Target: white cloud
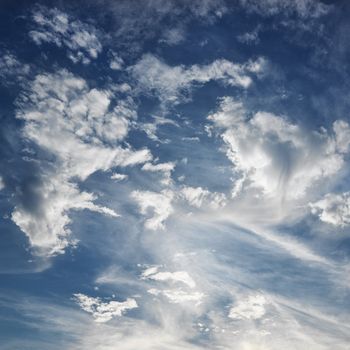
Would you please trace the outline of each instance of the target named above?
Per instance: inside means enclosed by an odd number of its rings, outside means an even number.
[[[131,196],[138,204],[140,208],[141,214],[146,215],[148,214],[148,210],[151,209],[154,215],[145,221],[145,228],[152,230],[164,229],[164,222],[169,216],[173,211],[172,202],[174,195],[172,191],[168,190],[164,190],[159,193],[148,191],[133,191]]]
[[[261,27],[259,24],[255,29],[250,32],[247,32],[240,35],[237,38],[239,42],[247,44],[255,44],[259,42],[259,33],[261,29]]]
[[[85,192],[80,192],[74,184],[62,181],[61,177],[52,177],[47,182],[43,182],[37,190],[41,203],[40,207],[33,211],[18,205],[12,214],[12,219],[28,237],[31,245],[36,249],[36,253],[40,255],[53,255],[63,253],[65,248],[70,244],[76,243],[70,236],[71,232],[68,226],[71,221],[68,215],[69,210],[81,210],[86,209],[113,217],[119,216],[116,212],[108,208],[94,204],[93,201],[97,198],[93,194]]]
[[[165,271],[159,271],[160,266],[152,266],[143,271],[141,275],[141,279],[146,280],[153,280],[153,281],[166,283],[168,287],[164,289],[154,288],[149,289],[147,292],[155,296],[161,295],[167,298],[171,304],[172,303],[177,304],[189,302],[195,302],[195,307],[201,304],[204,297],[205,297],[204,293],[197,291],[192,290],[197,286],[195,282],[192,278],[187,271],[177,271],[173,272]],[[170,290],[169,286],[172,285],[176,287],[171,289]]]
[[[125,314],[128,310],[133,309],[138,307],[137,303],[135,299],[129,298],[124,302],[120,302],[114,301],[104,302],[99,298],[90,297],[80,293],[74,294],[74,296],[76,301],[82,309],[92,315],[96,322],[101,323],[107,322],[116,316],[121,316]]]
[[[180,191],[181,196],[191,205],[195,207],[199,208],[203,206],[207,206],[213,209],[217,209],[226,205],[226,198],[225,194],[216,192],[211,192],[206,189],[199,187],[193,188],[195,187],[184,186]]]
[[[179,128],[179,124],[172,120],[164,117],[154,116],[156,117],[153,117],[154,121],[150,123],[141,123],[137,125],[138,128],[145,132],[150,139],[154,141],[162,142],[166,142],[159,139],[157,135],[157,131],[159,126],[169,124]]]
[[[180,282],[191,288],[195,288],[196,284],[195,282],[186,271],[167,272],[158,272],[158,267],[152,267],[147,269],[142,273],[141,278],[144,279],[149,279],[157,281],[176,282]]]
[[[133,66],[129,68],[132,74],[137,81],[139,86],[143,92],[155,93],[159,97],[162,102],[174,103],[178,103],[188,95],[193,84],[204,84],[214,80],[219,81],[226,85],[242,87],[247,88],[252,82],[251,73],[255,74],[263,70],[265,65],[265,60],[261,58],[254,62],[249,62],[246,64],[236,64],[224,59],[217,60],[207,65],[194,65],[189,67],[181,66],[170,66],[156,57],[150,54],[146,54]]]
[[[170,28],[164,32],[162,37],[160,40],[160,42],[165,43],[171,46],[176,45],[185,40],[185,33],[184,28],[180,27],[175,27],[177,28]]]
[[[116,181],[120,181],[125,180],[128,178],[128,175],[124,174],[117,173],[113,173],[111,176],[111,179]]]
[[[41,45],[44,42],[54,44],[59,47],[66,46],[68,49],[68,57],[75,63],[80,61],[85,64],[90,63],[91,59],[96,59],[103,49],[99,39],[100,35],[96,29],[93,26],[74,19],[56,8],[49,9],[40,5],[33,14],[33,19],[38,28],[29,32],[31,38],[37,45]]]
[[[116,216],[113,211],[93,204],[94,195],[86,193],[80,193],[72,179],[77,178],[83,181],[89,176],[98,170],[105,171],[117,166],[124,166],[142,163],[150,160],[151,156],[148,150],[134,151],[130,148],[121,148],[118,143],[127,135],[129,122],[136,117],[133,104],[129,101],[119,101],[113,109],[110,108],[111,98],[111,92],[103,90],[90,89],[84,80],[73,75],[65,70],[61,70],[54,74],[42,74],[37,76],[18,102],[17,117],[25,121],[23,132],[25,138],[35,143],[55,157],[55,161],[48,167],[42,166],[42,185],[35,190],[41,201],[37,212],[18,203],[12,218],[28,236],[31,243],[42,255],[60,253],[68,243],[70,232],[67,226],[69,222],[68,213],[70,209],[89,209],[109,215]]]
[[[292,123],[285,117],[263,112],[258,112],[249,116],[242,103],[236,101],[229,97],[224,97],[221,102],[219,110],[212,114],[208,118],[220,132],[227,147],[227,155],[234,165],[236,173],[240,175],[239,186],[234,189],[235,195],[239,188],[258,189],[264,196],[287,199],[295,199],[303,197],[308,189],[319,181],[329,178],[340,170],[344,163],[344,153],[349,149],[344,134],[340,134],[338,129],[339,121],[334,123],[334,135],[324,129],[312,131],[306,130],[300,125]],[[345,122],[343,122],[342,130],[349,125]]]
[[[4,189],[5,187],[5,186],[2,176],[0,176],[0,191]]]
[[[323,2],[316,0],[240,0],[241,4],[249,11],[257,13],[264,16],[268,16],[277,15],[283,13],[289,15],[296,14],[302,18],[315,18],[320,17],[324,15],[329,12],[330,6],[323,3]]]
[[[251,295],[238,301],[235,306],[230,309],[228,317],[233,319],[240,320],[255,320],[260,319],[264,316],[266,312],[266,307],[267,301],[265,297],[260,294],[255,295]]]
[[[17,57],[8,51],[4,51],[0,57],[0,72],[1,84],[5,85],[9,85],[15,82],[21,81],[29,75],[30,71],[30,66],[19,61]]]
[[[170,185],[172,181],[171,176],[171,174],[174,169],[176,164],[173,162],[162,163],[154,164],[148,162],[143,165],[141,169],[144,171],[153,172],[160,172],[162,175],[161,184],[166,185]]]
[[[344,227],[350,225],[350,192],[347,192],[339,194],[332,193],[326,194],[324,198],[316,202],[310,204],[311,210],[313,214],[318,215],[319,219],[324,222],[335,226]]]
[[[198,292],[191,292],[185,291],[180,289],[172,290],[167,289],[163,290],[153,288],[148,290],[148,294],[149,293],[156,296],[161,295],[165,296],[171,303],[177,304],[189,302],[195,302],[196,306],[200,305],[202,301],[205,296],[204,293]]]
[[[111,54],[111,58],[109,64],[110,68],[113,70],[121,70],[123,68],[124,62],[122,58],[115,53],[113,51]]]
[[[342,120],[336,120],[333,125],[333,129],[335,134],[336,146],[339,151],[343,153],[345,153],[349,152],[350,144],[350,127],[348,123],[346,121]]]

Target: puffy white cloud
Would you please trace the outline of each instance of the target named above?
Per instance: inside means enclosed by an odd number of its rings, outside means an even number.
[[[75,63],[79,61],[87,65],[92,59],[96,59],[102,50],[102,46],[99,39],[100,35],[96,29],[93,26],[74,19],[56,8],[49,9],[40,5],[33,13],[33,20],[38,27],[36,29],[29,32],[30,37],[37,45],[41,45],[43,42],[55,44],[59,47],[66,46],[68,49],[68,57]]]
[[[211,192],[206,189],[199,187],[193,188],[195,187],[184,186],[180,192],[181,196],[191,205],[195,207],[199,208],[203,206],[207,206],[213,209],[217,209],[226,205],[226,198],[225,194],[216,192]]]
[[[164,222],[169,216],[173,211],[172,202],[174,195],[171,190],[164,190],[159,193],[150,191],[133,191],[130,196],[136,201],[140,208],[141,214],[147,215],[150,208],[154,215],[145,221],[145,228],[152,230],[164,229]]]
[[[138,307],[137,303],[135,299],[129,298],[125,302],[120,302],[114,301],[104,302],[99,298],[90,297],[80,293],[76,293],[78,294],[74,294],[74,298],[81,308],[92,315],[96,322],[101,323],[107,322],[116,316],[121,316],[125,314],[128,310],[133,309]]]
[[[50,166],[42,166],[42,185],[37,188],[36,192],[40,202],[36,211],[18,204],[12,217],[15,222],[27,235],[31,244],[43,255],[61,252],[68,243],[70,232],[67,226],[69,222],[68,213],[70,209],[88,209],[109,215],[116,216],[113,211],[93,204],[95,196],[87,193],[80,193],[72,179],[76,178],[83,180],[98,170],[105,171],[116,166],[126,166],[146,162],[152,158],[148,150],[134,151],[130,148],[122,148],[118,144],[127,134],[130,120],[137,117],[131,101],[119,101],[114,108],[110,108],[111,95],[109,91],[90,89],[84,80],[73,75],[64,69],[54,74],[42,74],[37,76],[18,102],[17,117],[25,121],[23,132],[24,137],[33,142],[54,156],[54,160]]]
[[[312,131],[306,130],[300,125],[291,123],[286,117],[264,112],[258,112],[249,116],[242,103],[227,96],[221,100],[219,110],[212,114],[208,118],[220,132],[227,147],[227,155],[234,165],[236,173],[241,175],[234,189],[235,194],[242,188],[256,188],[266,196],[288,199],[294,199],[303,197],[308,189],[318,181],[328,179],[342,168],[345,157],[344,153],[348,151],[347,134],[343,131],[350,126],[345,122],[336,121],[333,125],[334,133],[328,132],[324,129]],[[342,123],[341,133],[338,123]]]
[[[255,295],[251,295],[238,301],[235,306],[230,309],[228,317],[233,319],[240,320],[254,320],[261,319],[265,315],[266,311],[266,307],[267,301],[265,297],[260,294]]]
[[[265,66],[265,60],[261,58],[254,62],[249,62],[246,64],[236,64],[224,59],[217,60],[207,65],[195,65],[188,67],[182,65],[178,66],[170,66],[156,57],[150,54],[146,54],[133,66],[129,68],[142,91],[156,94],[162,102],[175,103],[179,103],[190,92],[190,88],[195,84],[204,84],[214,80],[219,81],[226,85],[242,87],[247,88],[252,82],[251,74],[256,74],[262,71]]]
[[[113,173],[111,176],[111,179],[116,181],[120,181],[125,180],[128,178],[128,175],[124,174],[117,173]]]
[[[344,227],[350,225],[350,192],[347,192],[339,194],[332,193],[326,194],[324,198],[320,200],[310,204],[311,210],[313,214],[318,215],[319,219],[324,222],[335,226]]]
[[[176,282],[180,282],[191,288],[195,288],[196,284],[195,282],[186,271],[182,271],[170,272],[167,271],[163,272],[158,272],[158,267],[152,267],[147,269],[142,273],[141,278],[144,279],[149,279],[157,281]]]
[[[174,169],[176,164],[173,162],[162,163],[154,164],[148,162],[143,165],[141,169],[144,171],[153,172],[160,172],[162,175],[161,184],[166,185],[170,185],[172,181],[171,176],[171,174]]]

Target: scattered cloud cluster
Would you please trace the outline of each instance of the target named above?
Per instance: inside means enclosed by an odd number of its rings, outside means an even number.
[[[189,95],[192,87],[196,85],[202,85],[211,81],[217,81],[221,82],[225,85],[247,88],[251,85],[252,81],[251,75],[254,75],[264,70],[266,62],[263,58],[244,64],[233,63],[224,59],[217,60],[207,65],[194,65],[187,67],[182,65],[178,66],[170,66],[152,54],[146,54],[133,66],[128,69],[136,80],[143,93],[147,92],[156,94],[162,102],[175,104],[179,103]]]
[[[163,296],[168,299],[170,303],[179,304],[189,302],[195,302],[197,306],[201,304],[205,294],[199,291],[194,290],[196,287],[196,283],[192,278],[187,271],[177,271],[173,272],[165,271],[159,271],[159,266],[148,267],[141,275],[141,279],[146,280],[153,280],[153,281],[166,283],[167,286],[164,288],[150,288],[147,292],[152,295],[157,296]],[[168,288],[171,286],[173,288]]]
[[[183,187],[177,189],[174,187],[165,189],[160,192],[142,191],[133,191],[131,194],[132,199],[136,201],[140,208],[140,213],[144,215],[153,215],[145,221],[145,227],[152,230],[165,229],[164,221],[175,211],[174,207],[175,203],[181,203],[185,202],[189,205],[198,209],[200,208],[208,210],[217,210],[226,206],[227,202],[226,194],[217,192],[211,192],[207,189],[200,187],[181,186]],[[160,183],[166,186],[172,185],[171,172],[176,163],[161,163],[154,165],[146,162],[141,169],[149,171],[159,171],[164,172],[164,176]]]
[[[206,189],[199,187],[193,188],[195,187],[184,186],[181,190],[181,195],[190,205],[200,209],[203,205],[212,209],[217,209],[226,205],[227,201],[226,195],[222,193],[215,192],[211,192]]]
[[[320,200],[310,204],[311,210],[313,214],[318,216],[320,220],[326,223],[336,226],[341,227],[347,227],[350,223],[350,192],[347,192],[339,194],[332,193],[326,194],[324,198]]]
[[[56,8],[47,8],[40,5],[33,13],[32,18],[36,25],[35,29],[29,32],[29,35],[34,42],[38,45],[45,43],[50,43],[60,47],[65,46],[68,50],[67,55],[74,63],[81,62],[84,64],[90,63],[92,59],[96,59],[102,50],[102,45],[100,41],[101,34],[91,25],[72,18],[72,17]]]
[[[74,294],[74,299],[82,309],[92,315],[96,322],[100,323],[104,323],[109,321],[113,318],[117,316],[121,316],[125,314],[128,310],[133,309],[138,307],[137,303],[135,299],[129,298],[123,302],[113,301],[104,302],[99,298],[90,297],[80,293],[76,293],[78,294]]]
[[[70,231],[68,227],[69,221],[68,212],[72,209],[87,209],[113,216],[118,216],[114,211],[94,204],[95,195],[79,191],[77,186],[72,179],[77,178],[83,181],[89,176],[98,170],[105,171],[117,166],[126,166],[145,162],[151,159],[151,153],[147,150],[134,151],[130,147],[122,148],[118,143],[127,135],[129,122],[137,116],[132,105],[127,101],[119,101],[111,108],[111,92],[89,88],[86,82],[65,70],[61,70],[53,74],[42,74],[37,76],[18,102],[17,118],[24,120],[23,136],[28,140],[51,154],[54,158],[53,164],[48,165],[42,164],[41,184],[34,189],[37,204],[28,208],[22,203],[18,203],[12,216],[15,223],[26,233],[32,246],[38,249],[40,254],[47,255],[62,253],[69,242]]]
[[[346,233],[350,224],[350,192],[331,193],[340,186],[333,186],[347,170],[350,149],[350,124],[336,113],[330,117],[317,116],[314,123],[304,124],[292,113],[286,100],[285,115],[272,106],[270,90],[278,89],[284,78],[277,82],[273,78],[266,83],[267,92],[259,93],[265,73],[277,74],[272,68],[274,57],[269,45],[265,47],[272,56],[271,61],[261,57],[258,45],[247,45],[235,62],[231,61],[232,50],[225,47],[229,38],[220,38],[224,27],[211,31],[206,26],[231,11],[316,22],[333,7],[315,0],[238,0],[234,6],[223,0],[91,1],[98,8],[102,4],[109,7],[104,15],[96,18],[113,27],[115,33],[104,34],[90,24],[87,24],[55,8],[36,6],[32,14],[32,29],[28,35],[44,51],[42,57],[50,57],[45,50],[63,50],[74,63],[80,62],[84,65],[69,65],[72,72],[58,67],[68,62],[64,55],[42,72],[39,66],[22,64],[9,50],[0,58],[0,78],[10,80],[10,76],[26,82],[20,85],[22,92],[15,102],[15,124],[20,124],[19,137],[11,145],[17,151],[16,157],[36,165],[28,183],[19,181],[12,185],[12,178],[0,176],[1,197],[15,189],[9,202],[13,201],[11,220],[26,234],[34,255],[47,258],[64,252],[78,243],[71,229],[73,211],[89,210],[84,215],[101,214],[109,218],[95,223],[105,225],[102,235],[87,238],[86,247],[73,257],[83,257],[84,272],[73,269],[66,278],[80,274],[75,283],[95,283],[95,292],[112,286],[122,294],[133,297],[117,301],[114,294],[109,299],[77,293],[73,297],[75,308],[70,305],[46,305],[43,297],[35,304],[10,295],[5,300],[0,293],[0,308],[16,305],[15,312],[21,311],[21,325],[44,329],[49,335],[64,334],[65,341],[57,345],[69,349],[149,349],[198,350],[204,348],[259,350],[312,348],[344,350],[349,342],[349,315],[347,314],[349,281],[343,278],[349,269],[345,259],[339,262],[332,255],[334,252],[326,247],[333,238],[332,249],[337,238],[324,235],[318,242],[307,230],[310,221],[291,215],[286,221],[273,221],[281,212],[303,211],[303,218],[311,213],[330,226],[321,226],[329,231],[340,228]],[[265,18],[259,26],[247,15],[247,27],[256,28],[241,34],[229,33],[235,46],[235,38],[243,44],[266,43],[262,28],[271,28]],[[199,44],[190,49],[186,40],[193,37],[186,31],[190,17],[202,20],[198,34]],[[21,338],[9,347],[47,348],[45,333],[43,343],[24,345]],[[192,94],[197,87],[203,87],[203,99],[192,104],[178,106],[198,95]],[[235,97],[222,97],[216,110],[207,116],[218,89],[221,95],[235,95]],[[132,44],[135,38],[151,39],[146,52]],[[191,64],[176,64],[182,53],[193,52]],[[109,221],[120,216],[112,204],[117,200],[124,216],[115,224]],[[70,284],[62,286],[62,296],[72,293]],[[171,63],[158,57],[174,53]],[[266,112],[248,102],[257,101],[257,106],[266,105]],[[123,40],[128,46],[124,51],[118,51]],[[276,23],[267,37],[275,35]],[[214,81],[221,85],[203,86]],[[120,317],[132,310],[131,317]],[[184,52],[177,52],[183,42]]]
[[[17,57],[12,53],[8,51],[4,51],[0,58],[0,72],[1,84],[5,85],[11,85],[16,82],[22,82],[26,78],[27,78],[30,72],[30,66],[19,61]]]
[[[295,14],[303,18],[317,18],[322,16],[328,13],[331,7],[331,6],[324,3],[318,0],[261,0],[263,1],[255,0],[240,0],[241,5],[248,11],[257,13],[264,16],[272,16],[280,14],[287,16]]]

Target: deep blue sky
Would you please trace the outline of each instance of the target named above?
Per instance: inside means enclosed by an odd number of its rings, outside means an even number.
[[[1,1],[0,14],[0,350],[80,349],[127,350],[225,349],[240,350],[349,349],[350,339],[350,186],[349,181],[350,127],[349,122],[350,86],[350,6],[347,1],[291,0],[267,0],[145,1],[91,0],[87,1]]]

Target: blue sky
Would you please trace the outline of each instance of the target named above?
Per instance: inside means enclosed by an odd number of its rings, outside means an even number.
[[[350,7],[347,1],[289,0],[181,0],[114,1],[110,0],[63,1],[2,1],[0,7],[0,275],[0,348],[6,350],[77,349],[126,350],[228,349],[237,350],[350,349],[350,183],[349,61]]]

